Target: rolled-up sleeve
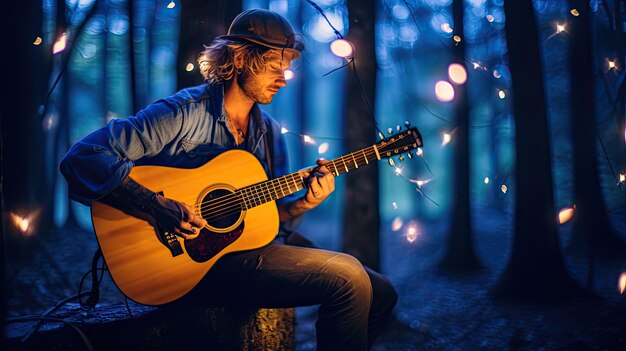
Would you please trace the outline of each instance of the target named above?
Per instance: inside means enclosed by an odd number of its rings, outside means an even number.
[[[151,157],[159,154],[167,144],[171,142],[180,131],[182,121],[181,110],[175,102],[166,100],[161,100],[143,109],[135,116],[110,121],[106,126],[91,133],[73,145],[62,159],[60,165],[60,170],[68,182],[68,189],[70,198],[87,205],[111,192],[130,172],[137,160]]]

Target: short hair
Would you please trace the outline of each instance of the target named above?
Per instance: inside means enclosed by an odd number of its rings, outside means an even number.
[[[220,83],[230,80],[234,77],[235,67],[234,62],[235,52],[243,51],[243,60],[244,64],[243,69],[253,74],[257,73],[264,69],[266,64],[274,54],[285,55],[282,51],[244,41],[238,41],[222,38],[216,38],[209,46],[205,46],[204,50],[198,54],[197,63],[201,74],[208,83]],[[294,58],[298,58],[299,52]]]

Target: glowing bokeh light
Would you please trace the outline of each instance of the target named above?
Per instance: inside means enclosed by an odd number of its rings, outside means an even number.
[[[442,138],[442,146],[444,146],[451,142],[452,137],[450,133],[443,133]]]
[[[484,183],[487,184],[489,184],[490,180],[489,177],[485,177],[484,179]]]
[[[38,36],[37,36],[33,43],[33,45],[37,46],[41,44],[42,42],[42,38]]]
[[[65,50],[67,38],[66,33],[63,33],[55,42],[53,45],[52,49],[52,53],[55,54],[59,53]]]
[[[460,43],[462,40],[462,39],[459,35],[455,35],[454,34],[453,39],[456,43]]]
[[[345,39],[337,39],[333,41],[332,41],[330,45],[330,49],[333,54],[339,57],[345,58],[350,57],[352,57],[353,53],[353,47],[351,43],[347,40]]]
[[[498,95],[500,99],[504,99],[506,98],[506,94],[504,90],[499,90],[498,93]]]
[[[565,208],[560,211],[559,214],[559,223],[562,224],[566,223],[567,222],[574,216],[575,210],[575,206],[574,206],[570,208]]]
[[[174,1],[171,1],[167,6],[168,9],[171,9],[175,7],[176,5]]]
[[[294,78],[295,76],[294,72],[292,70],[286,69],[284,73],[285,80],[290,80]]]
[[[391,230],[395,232],[401,229],[403,225],[403,220],[399,217],[395,217],[392,222],[391,225]]]
[[[490,14],[486,16],[487,21],[491,23],[494,21],[494,16]]]
[[[454,88],[453,87],[449,82],[443,80],[441,81],[436,82],[435,87],[435,91],[436,97],[439,101],[444,102],[448,102],[453,100],[455,96]]]
[[[445,22],[447,23],[442,23],[441,26],[442,31],[446,33],[452,33],[453,31],[453,30],[449,23]]]
[[[508,190],[508,187],[504,184],[502,184],[501,187],[501,191],[506,194]]]
[[[414,243],[419,235],[420,235],[420,230],[417,222],[413,220],[411,220],[408,224],[406,230],[406,238],[409,243]]]
[[[189,63],[185,66],[187,67],[185,68],[187,72],[189,72],[193,71],[193,70],[195,67],[193,63]]]
[[[498,79],[501,78],[501,73],[496,69],[494,69],[493,72],[493,76]]]
[[[395,210],[399,209],[398,208],[398,206],[396,202],[392,202],[392,208]]]
[[[556,26],[557,33],[560,33],[566,31],[566,26],[563,24],[561,24],[557,23]]]
[[[311,137],[308,135],[303,135],[303,137],[304,143],[309,144],[316,144],[315,140]]]
[[[402,174],[402,169],[398,167],[395,167],[395,171],[394,169],[395,174],[399,176],[400,175]]]
[[[478,69],[481,68],[480,64],[478,63],[472,63],[474,69]]]
[[[579,16],[579,12],[578,10],[574,8],[575,9],[573,9],[569,12],[574,16]]]
[[[281,127],[281,134],[285,134],[289,132],[287,128],[283,127]]]
[[[327,142],[323,142],[325,143],[320,144],[318,148],[318,154],[322,154],[326,153],[329,149],[329,144]]]
[[[607,60],[607,62],[609,70],[613,69],[617,69],[616,61],[612,60]]]
[[[621,295],[622,294],[623,294],[626,289],[626,272],[622,272],[620,275],[618,283],[618,289]]]
[[[421,157],[422,155],[423,157],[423,149],[421,148],[417,148],[417,150],[416,155]]]
[[[623,183],[626,182],[626,173],[620,173],[619,176],[619,183]]]
[[[448,70],[448,74],[451,81],[457,84],[464,84],[467,80],[467,73],[465,68],[462,64],[454,63],[449,65]]]

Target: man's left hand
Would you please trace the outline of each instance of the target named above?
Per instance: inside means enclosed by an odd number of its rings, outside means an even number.
[[[308,188],[304,200],[313,207],[317,206],[327,198],[335,189],[335,182],[333,174],[324,166],[330,161],[322,159],[317,160],[318,167],[316,167],[312,173],[306,172],[302,175],[306,178]]]

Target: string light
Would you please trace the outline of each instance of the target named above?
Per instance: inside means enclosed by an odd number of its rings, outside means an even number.
[[[283,127],[281,127],[281,134],[285,134],[289,132],[289,130],[287,128]]]
[[[441,81],[436,82],[435,87],[435,94],[437,99],[442,102],[448,102],[453,100],[455,95],[454,89],[453,87],[449,82],[441,80]]]
[[[623,183],[626,182],[626,173],[620,173],[619,176],[619,183]]]
[[[189,63],[185,66],[187,67],[185,68],[187,72],[189,72],[193,71],[193,70],[195,67],[193,63]]]
[[[287,69],[284,73],[285,80],[290,80],[294,78],[295,77],[295,73],[291,70]]]
[[[493,76],[497,79],[501,78],[501,73],[496,69],[494,69],[493,72]]]
[[[574,8],[575,9],[570,10],[570,13],[574,16],[579,16],[579,14],[578,10]]]
[[[557,32],[555,33],[559,34],[557,33],[565,32],[566,30],[566,26],[565,24],[561,24],[558,23],[556,24]]]
[[[500,99],[504,99],[506,98],[506,94],[504,90],[499,90],[498,93],[498,95]]]
[[[442,31],[446,33],[452,33],[453,31],[453,30],[449,23],[442,23],[441,26]]]
[[[457,84],[463,84],[466,82],[467,78],[467,73],[464,66],[460,64],[456,63],[454,63],[448,66],[448,74],[451,81]]]
[[[398,206],[396,202],[392,202],[392,208],[395,210],[399,209],[398,208]]]
[[[454,34],[453,39],[457,44],[461,42],[462,40],[462,39],[459,35],[455,35]]]
[[[27,236],[31,236],[34,232],[33,223],[38,215],[38,211],[30,214],[26,216],[21,215],[11,212],[9,214],[14,226],[22,235]]]
[[[417,148],[416,155],[422,157],[423,157],[423,149],[421,148]]]
[[[37,46],[41,44],[42,42],[42,38],[38,36],[37,36],[34,41],[33,44],[33,45]]]
[[[626,289],[626,272],[622,272],[620,275],[618,282],[618,291],[621,293],[619,294],[623,294]]]
[[[329,144],[327,142],[323,142],[325,143],[320,144],[318,148],[318,154],[322,154],[326,153],[329,149]]]
[[[576,206],[574,204],[574,206],[570,208],[566,208],[562,209],[559,213],[559,223],[562,224],[563,224],[570,220],[573,216],[574,215]]]
[[[330,45],[330,49],[333,54],[339,57],[346,58],[352,57],[353,53],[353,47],[351,43],[347,40],[345,39],[337,39],[333,41],[332,41]]]
[[[484,183],[487,184],[489,184],[490,180],[489,177],[485,177],[484,179]]]
[[[442,146],[444,146],[451,142],[452,137],[451,133],[444,132],[442,136]]]
[[[402,228],[403,224],[403,220],[399,217],[395,217],[392,222],[391,225],[391,230],[395,232],[396,232]]]
[[[411,243],[415,242],[419,234],[420,230],[419,230],[417,222],[413,220],[411,220],[408,224],[406,232],[406,238],[409,243]]]
[[[487,21],[491,23],[494,21],[494,16],[490,14],[486,16]]]
[[[57,39],[53,45],[52,49],[52,53],[55,54],[59,53],[65,50],[67,38],[66,33],[62,33]]]
[[[171,1],[167,6],[168,9],[173,9],[176,5],[174,1]]]
[[[304,134],[306,135],[303,135],[303,137],[304,143],[309,144],[316,144],[315,140],[308,135]]]
[[[397,176],[398,174],[398,176],[402,174],[402,169],[398,167],[395,167],[394,171]]]
[[[611,70],[617,70],[617,65],[615,60],[608,60],[607,58],[608,69]]]
[[[506,194],[508,190],[508,186],[507,188],[506,184],[502,184],[500,190],[501,188],[502,193]]]

